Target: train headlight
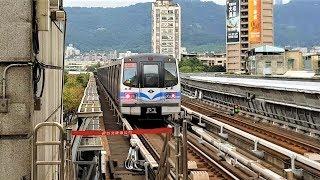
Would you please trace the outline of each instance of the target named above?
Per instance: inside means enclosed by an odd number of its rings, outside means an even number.
[[[124,98],[128,100],[132,99],[136,99],[136,93],[125,93],[124,97],[126,97]]]
[[[175,92],[169,92],[165,94],[166,99],[176,99],[178,96],[179,95]]]

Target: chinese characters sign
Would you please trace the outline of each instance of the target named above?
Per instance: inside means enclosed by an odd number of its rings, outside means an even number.
[[[261,0],[250,0],[249,3],[249,42],[254,44],[261,43]]]
[[[240,36],[240,5],[239,1],[241,0],[227,0],[227,8],[226,23],[227,39],[227,43],[238,43],[240,39],[239,40]]]
[[[72,131],[72,135],[77,136],[91,137],[102,136],[119,136],[137,134],[135,135],[148,134],[160,134],[164,133],[171,134],[172,132],[172,128],[157,128],[153,129],[142,129],[128,130],[112,131],[94,130],[76,131]]]

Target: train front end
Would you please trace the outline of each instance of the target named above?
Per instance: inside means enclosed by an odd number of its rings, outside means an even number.
[[[120,106],[121,112],[125,115],[137,116],[140,119],[160,119],[162,120],[172,115],[180,112],[181,98],[181,88],[177,61],[172,57],[156,54],[143,54],[124,58],[122,64],[122,82],[120,88]]]

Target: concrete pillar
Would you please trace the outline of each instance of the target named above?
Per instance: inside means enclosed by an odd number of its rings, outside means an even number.
[[[7,112],[0,112],[0,160],[1,158],[0,167],[0,179],[31,179],[31,159],[32,149],[31,145],[33,137],[33,129],[37,123],[48,121],[52,121],[61,122],[62,114],[61,110],[62,82],[62,70],[45,69],[45,81],[43,95],[40,99],[39,107],[40,111],[37,111],[34,105],[35,100],[34,98],[32,72],[31,66],[15,67],[8,69],[6,76],[6,88],[5,96],[8,100]],[[27,63],[31,64],[35,62],[32,46],[32,24],[33,20],[32,11],[33,1],[27,0],[0,0],[0,7],[1,12],[0,25],[0,76],[4,75],[4,69],[10,65],[15,64]],[[37,59],[43,64],[63,67],[63,35],[52,22],[48,20],[49,30],[38,33],[40,47]],[[56,175],[55,170],[58,168],[47,167],[43,167],[39,169],[39,179],[55,179]],[[40,148],[39,157],[43,160],[53,160],[56,152],[55,148],[50,147],[48,148]],[[46,129],[40,132],[39,140],[52,140],[59,137],[53,133],[53,129]],[[64,26],[59,22],[55,22],[59,25]],[[38,87],[43,86],[39,82]],[[1,85],[1,95],[3,90]]]

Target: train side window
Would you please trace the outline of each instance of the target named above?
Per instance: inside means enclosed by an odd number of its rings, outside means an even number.
[[[133,63],[132,62],[128,63],[124,63],[123,80],[123,84],[130,87],[138,87],[138,83],[137,68],[137,63]]]
[[[176,63],[165,63],[164,66],[165,71],[164,74],[164,86],[166,87],[170,87],[174,86],[178,84],[178,80],[177,69]]]

